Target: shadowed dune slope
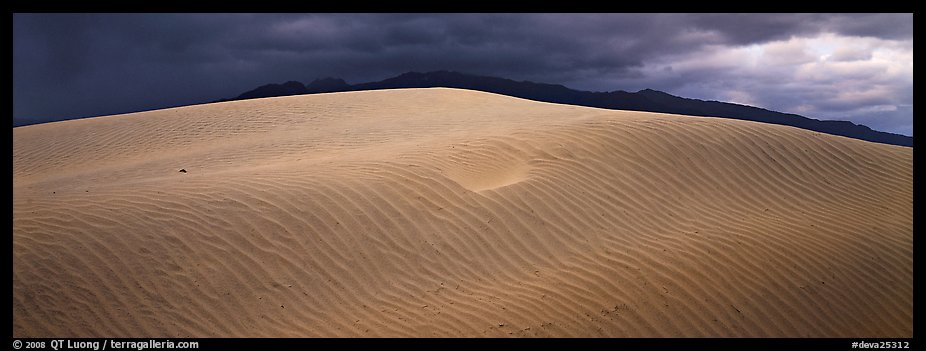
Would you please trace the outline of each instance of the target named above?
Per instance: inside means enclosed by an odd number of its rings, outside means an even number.
[[[912,148],[871,143],[782,126],[735,120],[620,111],[543,103],[466,90],[436,88],[352,92],[236,101],[13,128],[13,336],[18,337],[484,337],[912,337],[913,275]]]

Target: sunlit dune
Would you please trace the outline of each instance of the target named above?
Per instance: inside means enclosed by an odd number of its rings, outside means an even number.
[[[609,110],[537,102],[469,90],[434,88],[335,93],[234,101],[13,128],[13,337],[913,337],[913,149],[827,135],[790,127],[737,120]]]

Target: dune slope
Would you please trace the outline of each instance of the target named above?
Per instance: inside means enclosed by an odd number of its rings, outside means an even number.
[[[913,274],[912,149],[866,142],[782,126],[735,120],[607,110],[543,103],[459,89],[404,89],[271,98],[210,104],[13,128],[13,336],[18,337],[530,337],[912,337]]]

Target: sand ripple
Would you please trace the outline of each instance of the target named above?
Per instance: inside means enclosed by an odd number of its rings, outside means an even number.
[[[549,337],[913,337],[912,149],[866,142],[786,127],[734,120],[606,110],[542,103],[459,89],[408,89],[283,97],[221,103],[13,128],[13,336],[18,337],[467,337],[532,336]]]

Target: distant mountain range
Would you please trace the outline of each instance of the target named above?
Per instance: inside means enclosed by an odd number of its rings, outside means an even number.
[[[327,78],[317,79],[306,85],[295,80],[280,84],[267,84],[241,94],[235,98],[223,99],[215,102],[279,96],[351,91],[405,88],[418,88],[441,87],[469,89],[546,102],[612,109],[655,112],[698,116],[731,118],[792,126],[828,134],[837,135],[880,143],[913,147],[913,138],[898,134],[876,131],[866,126],[845,121],[818,120],[799,115],[773,111],[751,106],[715,101],[707,101],[680,97],[656,90],[646,89],[633,93],[624,91],[596,92],[573,90],[561,85],[538,83],[493,77],[473,75],[449,71],[437,71],[425,73],[410,72],[380,81],[352,85],[339,78]]]

